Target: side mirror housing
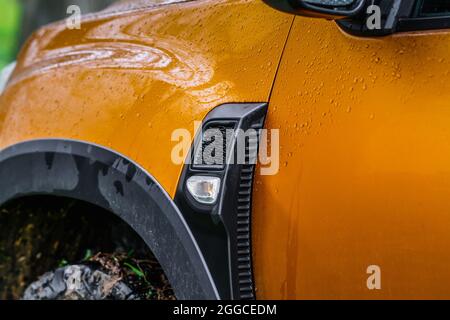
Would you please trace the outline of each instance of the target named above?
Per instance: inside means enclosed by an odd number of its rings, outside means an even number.
[[[278,10],[293,14],[330,19],[335,20],[352,17],[357,15],[362,11],[365,6],[366,0],[262,0],[268,5]]]

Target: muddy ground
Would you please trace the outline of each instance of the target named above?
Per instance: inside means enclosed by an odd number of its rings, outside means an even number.
[[[47,272],[72,264],[87,265],[110,275],[129,286],[137,299],[175,299],[174,294],[158,262],[136,233],[119,219],[110,213],[82,202],[58,198],[36,197],[21,201],[14,201],[0,209],[0,299],[21,299],[27,287]]]

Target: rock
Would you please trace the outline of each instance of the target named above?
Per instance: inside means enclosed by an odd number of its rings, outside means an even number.
[[[108,299],[113,300],[136,300],[138,298],[124,281],[118,275],[110,275],[103,271],[87,265],[69,265],[55,270],[55,271],[46,273],[27,287],[22,298],[24,300],[104,300]]]

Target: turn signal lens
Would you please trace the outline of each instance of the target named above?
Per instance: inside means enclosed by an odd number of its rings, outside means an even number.
[[[217,200],[219,192],[220,187],[221,179],[217,177],[205,176],[191,176],[187,181],[186,185],[189,192],[196,201],[203,204],[214,204]]]

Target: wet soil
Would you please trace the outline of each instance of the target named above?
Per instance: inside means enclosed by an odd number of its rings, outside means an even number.
[[[0,209],[0,299],[18,299],[22,298],[26,288],[47,273],[72,265],[86,266],[94,272],[98,270],[115,281],[119,281],[129,287],[133,293],[132,298],[141,299],[175,299],[174,295],[169,283],[158,262],[142,240],[131,228],[111,213],[79,201],[50,197],[37,197],[13,202]]]

